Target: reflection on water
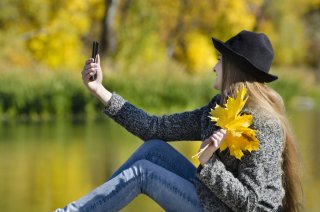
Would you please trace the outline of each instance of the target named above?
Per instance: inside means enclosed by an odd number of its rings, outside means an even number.
[[[293,124],[297,139],[302,160],[302,176],[303,196],[305,211],[320,211],[319,199],[320,189],[320,145],[319,141],[320,135],[320,111],[304,111],[296,114],[292,114]]]
[[[130,156],[141,143],[139,139],[131,135],[110,120],[105,120],[98,122],[66,122],[62,121],[50,123],[12,123],[0,124],[0,205],[1,211],[51,211],[57,207],[61,207],[70,202],[77,199],[102,183]],[[309,111],[291,113],[291,119],[297,136],[303,163],[303,177],[304,203],[306,211],[319,211],[318,200],[320,185],[320,154],[320,145],[317,141],[320,136],[320,112]],[[122,211],[163,211],[153,201],[141,195]],[[189,158],[196,152],[199,145],[198,142],[171,143]]]

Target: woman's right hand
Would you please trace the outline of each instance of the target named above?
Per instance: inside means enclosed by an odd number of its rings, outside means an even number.
[[[108,105],[112,95],[112,93],[107,90],[102,84],[102,72],[100,64],[100,57],[98,53],[96,60],[96,64],[93,59],[93,58],[88,59],[85,63],[82,73],[82,78],[83,82],[91,93],[95,95],[104,105]],[[96,74],[97,76],[95,80],[90,79]]]
[[[93,58],[88,59],[85,63],[82,73],[82,78],[83,82],[91,93],[96,94],[97,94],[99,87],[103,86],[102,85],[102,72],[100,64],[100,59],[99,55],[97,55],[96,62],[94,62]],[[92,80],[92,77],[96,74],[97,76],[95,80]]]
[[[225,138],[227,133],[228,132],[224,129],[220,129],[216,131],[213,134],[203,142],[200,148],[201,153],[199,157],[199,160],[202,165],[204,165],[210,159],[214,152],[218,149]]]

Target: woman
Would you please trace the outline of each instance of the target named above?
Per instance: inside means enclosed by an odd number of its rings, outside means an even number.
[[[137,151],[110,177],[108,181],[79,200],[65,206],[64,211],[118,211],[127,204],[140,193],[146,194],[167,211],[296,211],[298,202],[296,166],[296,152],[291,132],[285,113],[284,105],[280,96],[268,87],[265,83],[273,81],[278,77],[269,73],[273,58],[273,50],[270,42],[265,34],[246,31],[242,31],[224,43],[214,38],[213,43],[216,49],[220,52],[219,61],[213,69],[217,76],[214,87],[222,92],[216,96],[205,106],[193,111],[158,117],[149,115],[131,104],[115,93],[111,93],[102,86],[102,75],[99,56],[97,63],[93,63],[93,58],[87,60],[82,74],[83,81],[91,93],[98,97],[105,106],[105,113],[129,131],[145,141]],[[260,142],[259,150],[245,153],[241,161],[230,155],[228,150],[220,151],[219,147],[226,135],[226,131],[215,126],[208,117],[211,108],[217,104],[224,105],[228,96],[234,97],[237,92],[245,86],[247,89],[249,98],[243,111],[252,114],[253,118],[252,128],[257,130],[257,138]],[[200,165],[197,169],[185,158],[165,142],[179,140],[203,140],[201,147],[210,144],[200,157]],[[90,77],[97,73],[97,79],[91,82]]]

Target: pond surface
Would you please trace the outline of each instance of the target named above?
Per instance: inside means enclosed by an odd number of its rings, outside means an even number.
[[[105,181],[143,142],[129,133],[107,118],[101,121],[85,122],[60,121],[41,123],[25,123],[13,122],[0,124],[0,205],[1,211],[9,212],[24,211],[51,211],[79,198]],[[320,145],[319,141],[320,135],[320,111],[304,111],[300,112],[292,112],[289,116],[297,138],[302,162],[302,178],[304,194],[304,203],[305,211],[320,211],[319,201],[320,187]],[[164,211],[145,195],[141,195],[121,211]],[[200,142],[176,142],[171,144],[189,158],[198,150]],[[192,161],[196,166],[198,161]]]

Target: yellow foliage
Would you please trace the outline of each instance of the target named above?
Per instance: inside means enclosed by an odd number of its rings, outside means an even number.
[[[36,34],[28,40],[27,45],[29,49],[33,54],[36,59],[43,62],[53,69],[64,69],[62,70],[70,69],[78,71],[78,69],[83,63],[85,55],[81,55],[83,47],[82,36],[89,31],[91,15],[96,11],[91,9],[91,4],[98,4],[99,1],[102,7],[104,1],[100,0],[87,0],[83,1],[77,0],[64,1],[65,5],[61,5],[54,13],[52,17],[41,30],[40,32]],[[85,56],[89,57],[90,53]],[[102,14],[100,10],[101,18]]]
[[[230,0],[226,0],[224,1],[218,1],[218,3],[220,10],[215,12],[219,14],[214,21],[214,36],[219,38],[225,40],[229,38],[244,29],[248,30],[252,30],[255,24],[256,20],[256,16],[255,11],[250,8],[258,7],[262,4],[262,0],[240,0],[236,1]]]
[[[236,99],[229,97],[226,104],[222,107],[218,105],[213,109],[211,111],[209,116],[213,122],[216,122],[216,125],[226,130],[227,134],[225,139],[221,145],[219,150],[223,151],[229,147],[230,155],[232,155],[239,159],[243,158],[243,151],[251,151],[259,149],[259,142],[256,137],[256,131],[248,127],[252,124],[252,114],[240,114],[248,98],[246,95],[246,88],[243,88],[237,95]]]
[[[320,5],[320,0],[309,0],[310,2],[311,7],[317,8],[318,7],[319,9]]]
[[[123,53],[123,49],[128,49],[125,58],[141,59],[135,56],[143,53],[148,60],[166,60],[164,50],[169,53],[170,60],[172,55],[182,63],[187,66],[189,71],[195,73],[212,67],[216,61],[215,51],[210,39],[213,36],[225,40],[244,29],[251,30],[256,26],[258,31],[265,32],[271,39],[276,53],[275,62],[280,64],[291,64],[303,62],[306,56],[306,50],[311,41],[308,37],[308,28],[313,27],[306,24],[303,17],[311,11],[319,7],[320,0],[296,0],[270,1],[263,12],[263,17],[259,20],[259,14],[264,7],[266,1],[260,0],[207,0],[194,2],[189,1],[152,0],[150,1],[138,0],[134,1],[120,1],[113,25],[118,46],[115,54]],[[103,18],[105,14],[106,1],[100,0],[71,0],[67,1],[45,0],[14,1],[4,0],[4,8],[0,16],[1,34],[7,34],[0,37],[3,43],[11,48],[12,39],[4,40],[5,36],[12,34],[22,41],[21,48],[27,47],[20,51],[21,60],[13,60],[19,65],[26,64],[35,59],[53,69],[72,69],[78,71],[79,65],[82,66],[83,60],[91,54],[87,50],[89,40],[101,35]],[[6,63],[5,58],[16,53],[15,49],[1,53],[2,59],[0,63]],[[151,52],[160,43],[161,53]],[[299,10],[294,9],[299,4]]]
[[[216,54],[210,37],[205,36],[200,33],[196,32],[192,32],[188,34],[187,33],[186,40],[187,45],[186,48],[186,54],[187,64],[189,68],[192,72],[198,72],[203,70],[207,71],[209,69],[213,67],[216,61]]]
[[[231,0],[229,1],[228,2],[229,6],[228,6],[230,13],[227,17],[228,17],[229,21],[229,23],[233,26],[235,31],[238,32],[242,30],[243,29],[252,29],[254,25],[255,21],[255,15],[248,10],[248,6],[245,2],[241,1],[235,1]]]

